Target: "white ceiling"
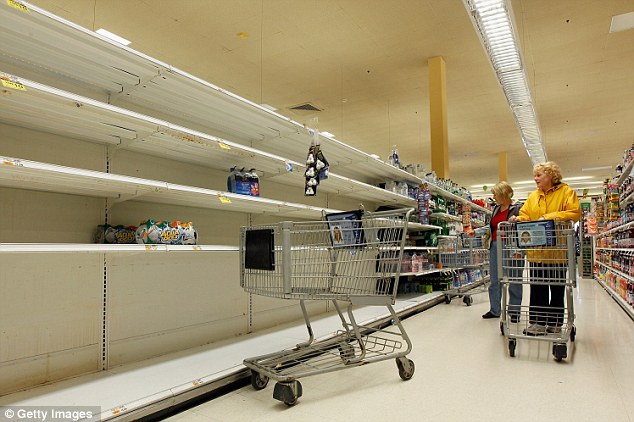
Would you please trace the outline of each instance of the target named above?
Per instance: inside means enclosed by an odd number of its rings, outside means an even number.
[[[386,159],[391,146],[396,143],[403,163],[423,163],[428,170],[431,166],[427,59],[442,55],[446,61],[449,147],[449,178],[475,192],[478,186],[498,182],[498,153],[508,154],[508,178],[511,183],[532,179],[532,166],[523,146],[502,92],[461,0],[144,0],[30,0],[34,4],[90,29],[104,28],[132,41],[131,47],[254,101],[275,106],[279,112],[305,124],[317,116],[319,130],[333,133],[337,139]],[[592,176],[596,182],[612,175],[613,170],[581,171],[588,167],[615,166],[634,140],[634,29],[609,34],[612,16],[634,11],[634,0],[513,0],[512,7],[548,158],[560,163],[565,178]],[[318,113],[296,112],[288,108],[308,102],[324,110]]]

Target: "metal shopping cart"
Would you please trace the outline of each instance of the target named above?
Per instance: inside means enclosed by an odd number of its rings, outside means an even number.
[[[289,349],[247,359],[243,362],[251,371],[251,383],[255,389],[264,389],[270,379],[277,380],[272,397],[290,406],[294,405],[302,394],[302,387],[298,378],[395,358],[400,377],[407,381],[414,375],[414,362],[405,357],[412,349],[411,342],[392,306],[395,300],[409,216],[414,209],[401,209],[373,213],[358,211],[325,215],[323,221],[301,222],[283,222],[276,224],[242,228],[240,249],[241,271],[241,286],[249,293],[276,298],[299,300],[309,337],[307,341]],[[342,322],[342,329],[322,340],[315,340],[305,304],[306,300],[331,300]],[[354,305],[380,305],[388,307],[390,324],[365,326],[356,322],[352,311]],[[345,316],[338,301],[348,302]]]
[[[573,290],[576,286],[574,229],[571,222],[557,222],[550,220],[511,223],[503,222],[498,225],[498,237],[501,247],[498,248],[498,264],[502,287],[502,312],[500,326],[503,335],[507,337],[510,356],[514,357],[517,339],[528,339],[553,343],[552,352],[556,360],[560,361],[567,357],[567,342],[575,340],[576,333],[573,297]],[[513,305],[508,304],[509,287],[514,284],[528,284],[532,286],[531,306]],[[538,295],[546,298],[544,304],[537,300]]]
[[[475,236],[470,236],[464,233],[458,236],[439,236],[438,244],[439,252],[439,258],[443,268],[447,268],[451,270],[454,277],[453,284],[444,292],[445,298],[445,303],[449,304],[454,296],[462,297],[464,305],[471,306],[473,302],[473,295],[487,292],[489,276],[488,274],[489,250],[484,247],[484,240],[485,230],[476,232]]]

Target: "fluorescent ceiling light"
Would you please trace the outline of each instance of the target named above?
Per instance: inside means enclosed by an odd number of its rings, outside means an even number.
[[[463,0],[465,6],[483,46],[489,57],[491,63],[513,114],[523,144],[533,164],[543,163],[548,161],[529,87],[523,66],[522,57],[514,27],[510,1],[506,0]]]
[[[130,44],[132,42],[128,40],[115,34],[108,31],[102,28],[100,28],[95,32],[105,37],[118,43],[126,46]]]
[[[567,183],[569,185],[602,185],[605,183],[601,181],[579,181],[577,182],[564,182]]]
[[[612,166],[608,166],[610,165],[606,166],[602,166],[586,168],[582,168],[581,170],[582,172],[589,171],[605,170],[612,169]]]
[[[611,22],[610,29],[609,33],[613,33],[628,30],[634,28],[634,12],[630,12],[624,14],[613,16]]]
[[[528,181],[524,181],[514,182],[513,185],[520,185],[529,184],[533,184],[536,182],[533,180],[529,180],[531,181],[526,180]]]
[[[584,180],[588,179],[592,179],[595,177],[591,176],[579,176],[577,177],[567,177],[562,180],[567,183],[568,183],[568,181]]]
[[[476,184],[469,186],[472,188],[482,188],[483,186],[487,186],[489,189],[489,187],[493,187],[496,183],[482,183],[480,184]]]

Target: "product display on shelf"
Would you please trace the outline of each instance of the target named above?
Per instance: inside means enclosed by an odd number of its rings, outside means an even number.
[[[108,224],[99,225],[96,230],[94,236],[94,242],[102,244],[156,244],[179,245],[195,245],[197,242],[197,233],[191,222],[184,222],[176,221],[170,222],[162,220],[155,220],[149,219],[144,221],[138,226],[124,226],[122,225],[112,226]]]
[[[588,233],[594,233],[594,254],[595,264],[593,269],[594,277],[603,284],[615,299],[632,318],[634,318],[634,193],[632,193],[632,182],[634,163],[634,143],[631,148],[624,152],[622,164],[617,165],[615,176],[605,182],[603,198],[592,201],[587,224]],[[582,248],[581,253],[584,260],[584,249],[582,236],[581,241]]]
[[[260,197],[260,186],[259,177],[255,169],[253,168],[247,171],[243,168],[239,170],[235,167],[231,167],[229,175],[227,179],[227,188],[228,192],[252,196]]]
[[[471,295],[479,293],[478,286],[485,290],[488,277],[488,248],[484,247],[487,227],[473,229],[471,218],[475,215],[478,220],[485,221],[489,210],[465,198],[458,196],[428,182],[421,185],[418,190],[417,201],[418,206],[417,215],[418,221],[423,224],[430,224],[435,229],[410,234],[409,238],[410,244],[405,247],[399,291],[404,294],[419,293],[427,293],[440,290],[444,292],[445,302],[450,303],[453,296],[461,296],[466,305],[472,305]]]

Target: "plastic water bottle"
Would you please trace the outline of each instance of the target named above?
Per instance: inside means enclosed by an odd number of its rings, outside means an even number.
[[[237,171],[235,166],[230,169],[230,173],[227,179],[227,191],[233,193],[237,192],[236,191],[236,177]]]

